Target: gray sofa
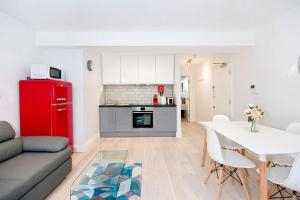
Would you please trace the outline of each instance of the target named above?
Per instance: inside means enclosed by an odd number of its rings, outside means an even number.
[[[71,156],[72,152],[70,148],[67,147],[68,139],[61,137],[25,137],[15,138],[15,132],[9,123],[1,121],[0,124],[0,200],[15,200],[19,199],[24,200],[37,200],[44,199],[66,176],[71,171],[72,165]]]

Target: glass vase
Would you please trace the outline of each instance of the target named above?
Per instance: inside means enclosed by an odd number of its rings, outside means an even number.
[[[257,132],[256,125],[256,120],[252,120],[251,123],[251,127],[250,131],[253,132]]]

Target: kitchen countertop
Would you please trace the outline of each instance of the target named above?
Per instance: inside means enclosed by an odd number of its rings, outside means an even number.
[[[99,105],[99,107],[176,107],[175,103],[174,105],[156,105],[150,104],[146,105],[132,104],[101,104],[103,105]]]

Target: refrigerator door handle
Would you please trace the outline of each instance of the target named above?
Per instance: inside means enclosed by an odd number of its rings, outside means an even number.
[[[66,101],[66,98],[57,98],[57,101]]]
[[[64,108],[60,108],[56,110],[59,112],[66,111],[68,109]]]

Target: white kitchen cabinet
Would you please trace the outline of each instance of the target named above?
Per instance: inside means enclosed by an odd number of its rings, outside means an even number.
[[[156,56],[156,83],[159,84],[174,84],[174,56],[172,55],[164,55],[162,56]]]
[[[137,84],[138,82],[138,56],[121,56],[121,84]]]
[[[102,78],[103,84],[120,84],[121,82],[121,64],[120,62],[121,60],[119,55],[103,55],[102,58]]]
[[[155,56],[139,56],[139,62],[138,79],[138,83],[141,84],[155,84],[156,82],[155,75],[156,77],[155,64]]]
[[[174,56],[172,55],[153,56],[147,55],[140,56],[134,55],[116,55],[104,54],[102,57],[102,70],[103,84],[159,84],[174,84]]]

